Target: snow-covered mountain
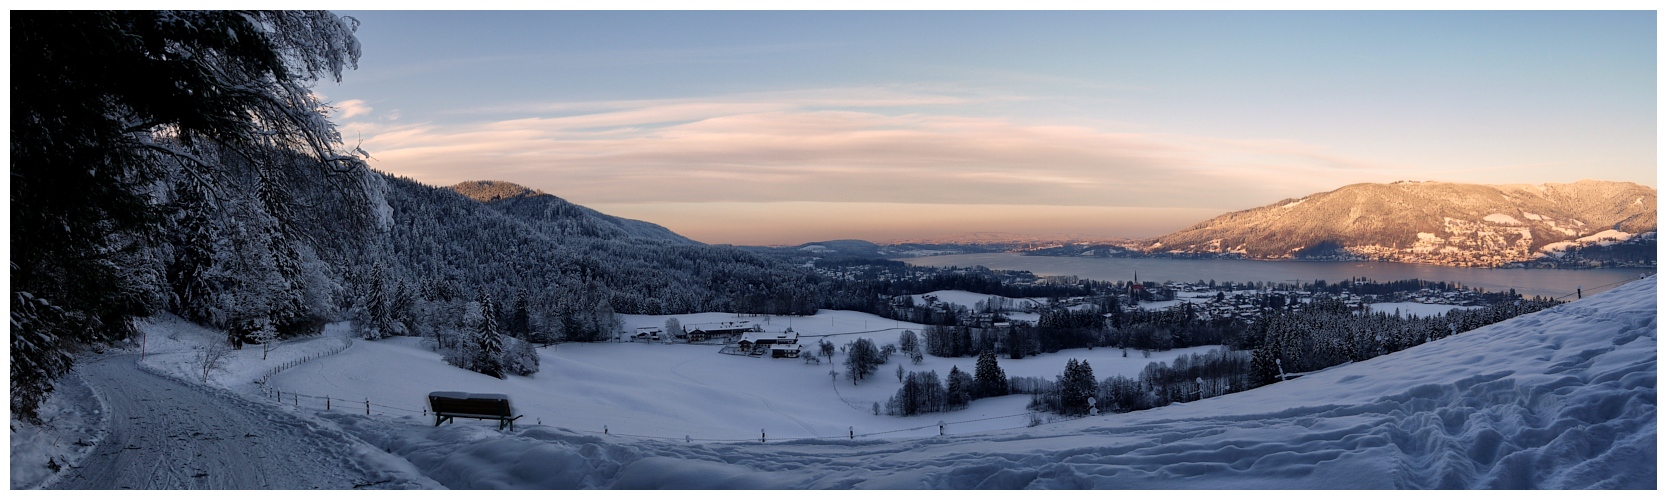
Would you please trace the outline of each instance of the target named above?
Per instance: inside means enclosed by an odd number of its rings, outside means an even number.
[[[1517,185],[1482,185],[1435,182],[1400,182],[1389,184],[1356,184],[1296,199],[1287,199],[1262,207],[1226,214],[1145,243],[1141,248],[1147,252],[1226,253],[1255,258],[1359,258],[1472,266],[1491,266],[1555,256],[1579,246],[1626,239],[1637,234],[1656,231],[1656,189],[1632,183],[1584,180],[1569,184]]]

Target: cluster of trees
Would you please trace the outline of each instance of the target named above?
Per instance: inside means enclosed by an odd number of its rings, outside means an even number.
[[[1474,310],[1456,310],[1426,317],[1404,317],[1387,313],[1358,312],[1340,301],[1316,299],[1300,311],[1289,311],[1265,315],[1251,327],[1249,334],[1253,341],[1252,379],[1259,384],[1273,383],[1288,374],[1307,372],[1354,361],[1364,360],[1551,307],[1559,302],[1543,299],[1496,303]]]
[[[895,351],[896,347],[889,344],[883,348],[877,348],[874,342],[866,338],[859,338],[846,345],[845,351],[846,357],[845,364],[847,376],[855,386],[860,381],[872,375],[881,366],[888,362],[891,354]]]
[[[331,267],[318,257],[352,243],[318,241],[315,234],[297,229],[307,221],[297,198],[326,193],[318,210],[366,208],[373,184],[361,161],[344,149],[310,84],[320,78],[338,79],[359,57],[355,20],[317,11],[36,11],[15,15],[11,126],[12,234],[11,267],[11,407],[14,417],[36,422],[38,405],[51,393],[53,380],[70,369],[72,349],[130,339],[136,331],[134,319],[166,309],[231,331],[229,341],[264,339],[313,328],[337,304]],[[347,230],[366,219],[357,211],[337,216],[331,223]]]
[[[975,399],[1007,395],[1009,391],[1005,374],[999,366],[994,352],[988,351],[980,354],[974,374],[969,374],[953,365],[945,380],[941,381],[936,371],[900,373],[901,388],[885,403],[884,410],[888,415],[908,416],[926,413],[951,411],[964,408]]]
[[[910,330],[905,330],[900,335],[898,344],[900,351],[907,355],[912,363],[919,364],[924,360],[924,349],[918,337],[914,331]]]
[[[500,327],[498,308],[486,291],[482,290],[476,293],[475,299],[464,304],[459,320],[462,328],[445,330],[435,338],[436,346],[441,352],[445,361],[461,368],[500,378],[510,375],[526,376],[538,372],[540,358],[531,343],[521,338],[505,335]]]
[[[1000,327],[976,327],[965,325],[928,325],[923,332],[925,353],[941,357],[961,357],[988,350],[1016,359],[1073,348],[1118,347],[1127,349],[1160,350],[1208,345],[1243,345],[1248,325],[1244,321],[1230,318],[1203,319],[1191,309],[1190,304],[1160,310],[1122,309],[1112,297],[1104,297],[1105,306],[1092,304],[1074,309],[1056,307],[1043,310],[1036,326],[1017,322]]]
[[[1032,394],[1032,400],[1028,407],[1034,410],[1051,411],[1066,415],[1084,415],[1091,411],[1090,398],[1098,399],[1099,383],[1094,377],[1092,368],[1086,360],[1080,361],[1072,357],[1067,362],[1063,373],[1057,378],[1057,382],[1044,390]]]
[[[1177,357],[1173,363],[1152,362],[1137,377],[1111,376],[1099,382],[1098,400],[1101,411],[1128,412],[1164,406],[1171,403],[1192,401],[1245,390],[1253,387],[1250,368],[1251,356],[1248,351],[1212,350],[1207,353]]]
[[[1010,391],[1033,394],[1032,409],[1077,415],[1088,410],[1080,396],[1086,392],[1096,396],[1100,410],[1122,412],[1147,409],[1251,389],[1305,373],[1353,361],[1360,361],[1555,306],[1557,301],[1541,299],[1502,302],[1471,310],[1457,310],[1427,317],[1406,317],[1385,313],[1362,312],[1338,300],[1317,299],[1299,311],[1278,311],[1262,316],[1236,344],[1229,342],[1229,348],[1179,357],[1170,363],[1153,362],[1136,377],[1112,376],[1093,384],[1083,379],[1087,364],[1068,362],[1065,373],[1053,381],[1029,377],[1015,377],[1007,381]]]

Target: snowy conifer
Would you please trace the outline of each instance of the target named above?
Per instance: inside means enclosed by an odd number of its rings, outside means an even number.
[[[1007,378],[1004,372],[999,366],[994,350],[985,350],[979,355],[975,369],[975,397],[990,397],[1007,395]]]
[[[496,317],[498,312],[489,294],[483,289],[477,294],[477,302],[480,303],[481,317],[476,326],[474,340],[478,346],[473,370],[491,376],[502,378],[505,372],[502,361],[504,347]]]

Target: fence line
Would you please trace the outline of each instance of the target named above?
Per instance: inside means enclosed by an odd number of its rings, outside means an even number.
[[[264,395],[275,402],[301,409],[350,412],[364,411],[367,415],[413,416],[427,417],[431,414],[426,407],[414,409],[377,403],[370,398],[352,399],[323,395],[313,395],[265,387]],[[657,440],[672,442],[735,443],[751,443],[777,441],[810,440],[830,440],[838,437],[808,436],[782,436],[772,437],[762,432],[759,437],[739,438],[693,438],[691,434],[679,437],[614,432],[604,426],[604,430],[570,430],[583,433]],[[847,439],[865,438],[940,427],[938,422],[926,425],[882,431],[862,433],[848,432]],[[942,427],[984,421],[1021,417],[1039,417],[1037,411],[941,423]],[[1040,424],[982,430],[977,432],[1023,428],[1081,419],[1087,416],[1053,416],[1047,423]],[[542,425],[541,420],[535,417],[536,425]],[[396,415],[389,411],[400,412]]]
[[[1583,298],[1583,291],[1591,291],[1596,292],[1619,285],[1632,282],[1642,278],[1629,278],[1629,279],[1607,284],[1596,286],[1589,290],[1585,289],[1579,289],[1575,292],[1571,293],[1555,298],[1555,300],[1561,301],[1570,297],[1577,297],[1577,299]]]
[[[311,354],[297,359],[287,361],[276,366],[270,369],[254,382],[264,390],[270,378],[286,370],[315,359],[340,353],[353,345],[353,339],[349,337],[340,337],[345,341],[341,346],[329,351]]]

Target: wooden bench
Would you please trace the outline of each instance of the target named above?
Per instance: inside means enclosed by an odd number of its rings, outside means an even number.
[[[440,391],[428,394],[430,406],[435,416],[435,427],[456,418],[468,418],[486,420],[498,420],[500,431],[506,427],[513,432],[513,422],[522,415],[513,415],[508,396],[500,394],[476,394],[460,392]]]

